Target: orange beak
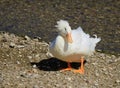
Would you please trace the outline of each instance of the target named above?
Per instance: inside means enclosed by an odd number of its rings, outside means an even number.
[[[72,38],[71,33],[69,33],[65,36],[67,37],[67,41],[70,43],[74,42],[73,41]]]

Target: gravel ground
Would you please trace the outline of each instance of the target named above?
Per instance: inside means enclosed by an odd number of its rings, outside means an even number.
[[[96,52],[94,56],[86,57],[85,70],[85,74],[83,75],[69,71],[67,71],[63,72],[59,70],[62,69],[66,67],[67,66],[66,62],[61,61],[55,58],[51,58],[48,49],[49,44],[43,41],[40,37],[38,38],[31,39],[31,38],[27,36],[23,37],[19,37],[13,34],[5,33],[0,33],[0,82],[0,88],[120,88],[120,57],[118,56],[106,54],[100,52]],[[79,67],[80,63],[71,63],[73,67],[73,68],[77,69]]]

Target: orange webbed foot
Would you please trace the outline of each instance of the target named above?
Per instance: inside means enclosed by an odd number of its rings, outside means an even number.
[[[68,63],[68,67],[64,69],[60,70],[63,71],[68,71],[72,70],[72,68],[69,62]]]
[[[77,73],[84,74],[84,69],[80,69],[76,70],[73,70],[74,73]]]
[[[82,56],[81,61],[81,65],[79,69],[77,70],[72,71],[75,73],[85,74],[84,73],[84,65],[83,67],[84,60]]]
[[[71,68],[66,68],[64,69],[60,70],[62,71],[69,71],[73,69]]]

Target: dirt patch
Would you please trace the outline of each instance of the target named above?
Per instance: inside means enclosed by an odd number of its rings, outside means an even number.
[[[4,33],[0,33],[0,82],[0,87],[3,88],[82,88],[119,88],[120,86],[120,57],[116,57],[115,55],[108,55],[103,53],[97,52],[93,56],[87,57],[86,56],[85,73],[84,75],[78,74],[76,74],[70,71],[62,72],[59,70],[66,67],[67,66],[66,62],[61,61],[55,58],[50,58],[50,57],[48,50],[48,46],[50,45],[43,41],[39,38],[32,39],[27,36],[23,37],[19,37],[13,34]],[[80,63],[71,63],[73,67],[73,68],[77,69],[78,68]]]

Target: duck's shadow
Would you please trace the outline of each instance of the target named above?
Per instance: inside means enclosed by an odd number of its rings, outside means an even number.
[[[50,59],[45,59],[37,63],[35,62],[31,62],[31,65],[36,65],[38,69],[39,68],[40,70],[49,71],[57,71],[62,69],[67,68],[67,62],[62,61],[56,58],[48,58]],[[78,69],[80,67],[81,63],[71,63],[72,68]],[[85,65],[86,61],[86,59],[84,62]]]

